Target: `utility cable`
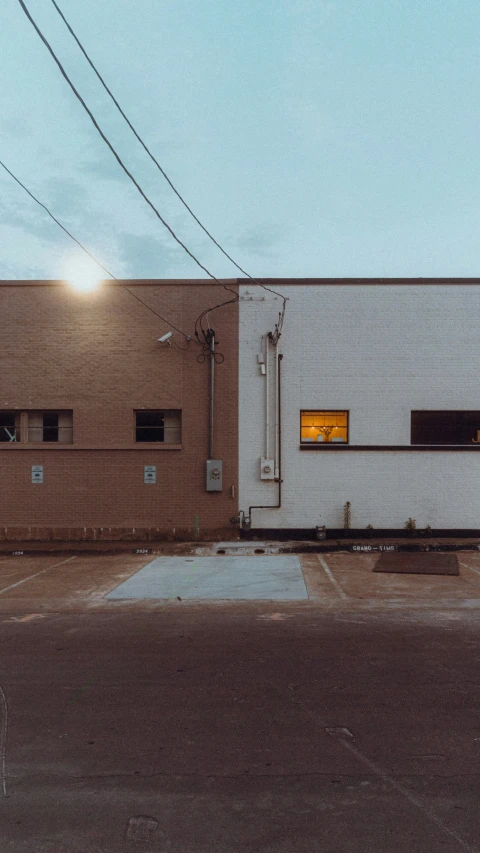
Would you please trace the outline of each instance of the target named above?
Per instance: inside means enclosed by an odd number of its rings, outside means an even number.
[[[44,209],[51,218],[102,270],[103,270],[114,280],[120,283],[122,287],[130,293],[135,298],[142,303],[145,307],[162,320],[168,325],[188,340],[194,340],[199,343],[196,339],[189,336],[179,329],[168,320],[152,308],[108,270],[77,238],[73,236],[51,212],[46,205],[39,200],[7,167],[0,159],[0,165],[22,188],[36,203]]]
[[[136,138],[186,209],[204,232],[230,262],[252,282],[280,297],[284,301],[283,306],[285,310],[286,297],[271,288],[264,285],[247,272],[232,258],[207,229],[193,211],[182,196],[157,160],[133,125],[108,86],[84,47],[55,0],[50,0],[72,36],[92,69]]]
[[[36,203],[42,207],[56,224],[89,256],[93,261],[113,279],[118,280],[109,270],[88,251],[84,245],[73,236],[51,212],[39,199],[35,197],[31,191],[10,171],[4,163],[0,159],[0,165],[23,189]]]
[[[84,100],[75,87],[53,49],[48,41],[41,31],[25,5],[24,0],[18,0],[23,11],[54,60],[64,78],[90,118],[94,126],[107,146],[110,150],[125,173],[133,183],[137,190],[153,211],[157,217],[175,240],[203,271],[220,286],[232,293],[235,297],[235,301],[238,301],[238,294],[222,282],[207,269],[195,256],[180,239],[162,216],[131,173],[127,168],[112,144],[104,133]]]

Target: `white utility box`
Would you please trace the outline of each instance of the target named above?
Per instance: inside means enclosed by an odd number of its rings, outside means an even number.
[[[275,477],[274,459],[270,458],[261,457],[260,464],[260,475],[262,480],[273,480]]]

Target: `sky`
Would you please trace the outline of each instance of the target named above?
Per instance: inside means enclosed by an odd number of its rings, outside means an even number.
[[[255,277],[423,277],[480,275],[480,160],[479,156],[480,6],[477,0],[174,0],[57,0],[60,7],[130,119],[181,194],[213,236],[247,273]],[[117,278],[206,278],[206,273],[178,246],[129,181],[85,114],[16,0],[3,0],[0,33],[0,159]],[[100,124],[126,164],[178,236],[216,277],[242,276],[195,223],[131,133],[83,57],[50,0],[24,0]],[[63,278],[78,256],[70,240],[1,168],[0,171],[0,279]]]

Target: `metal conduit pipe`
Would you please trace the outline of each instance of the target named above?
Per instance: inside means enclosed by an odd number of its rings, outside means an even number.
[[[214,378],[215,356],[214,348],[215,346],[215,334],[214,330],[209,329],[210,364],[210,389],[209,412],[209,459],[214,459]]]
[[[278,416],[278,500],[276,504],[272,505],[255,505],[249,506],[247,524],[248,525],[247,529],[250,529],[251,525],[251,514],[253,509],[277,509],[281,507],[282,491],[282,476],[281,453],[281,374],[280,365],[284,355],[276,353],[278,364],[277,378]],[[243,525],[245,522],[245,513],[241,511],[239,516],[243,516]]]
[[[265,396],[266,400],[265,409],[265,457],[269,459],[269,433],[270,429],[269,414],[269,339],[268,335],[264,335],[265,345]]]

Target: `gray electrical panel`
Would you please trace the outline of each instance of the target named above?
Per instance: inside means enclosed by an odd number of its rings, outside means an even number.
[[[222,460],[207,460],[206,465],[206,491],[222,491]]]

